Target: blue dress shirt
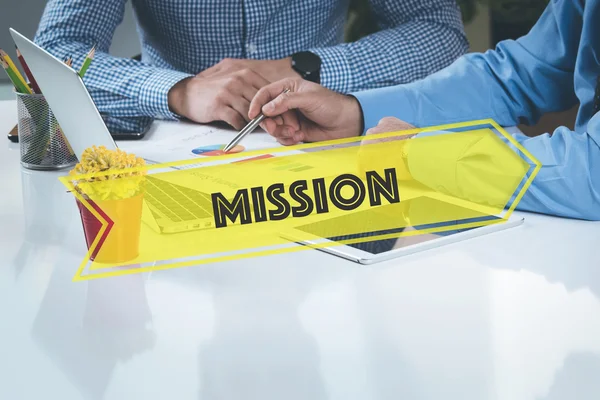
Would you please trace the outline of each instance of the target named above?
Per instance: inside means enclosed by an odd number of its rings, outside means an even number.
[[[420,127],[491,118],[504,127],[522,123],[535,123],[542,114],[568,109],[579,102],[580,106],[574,132],[565,127],[558,127],[554,132],[531,138],[521,134],[512,136],[541,163],[542,167],[529,189],[518,205],[518,209],[580,219],[600,220],[600,113],[594,114],[594,96],[597,79],[600,74],[600,0],[552,0],[537,23],[527,35],[515,41],[510,40],[499,43],[496,50],[465,55],[448,67],[423,80],[405,85],[354,93],[363,108],[366,129],[375,126],[382,117],[393,116]],[[514,151],[522,155],[515,147],[505,140]]]
[[[167,94],[170,88],[181,79],[194,75],[226,58],[276,59],[287,57],[297,51],[310,50],[322,58],[321,80],[324,86],[340,92],[346,92],[409,82],[419,79],[448,65],[469,50],[456,0],[371,0],[372,8],[381,30],[354,43],[343,43],[344,27],[348,10],[348,0],[304,0],[300,1],[266,0],[132,0],[142,47],[142,61],[114,57],[108,54],[115,29],[122,22],[126,0],[49,0],[34,41],[59,58],[74,57],[73,67],[79,68],[91,46],[97,44],[96,56],[84,80],[100,111],[125,122],[132,117],[175,119],[168,106]]]

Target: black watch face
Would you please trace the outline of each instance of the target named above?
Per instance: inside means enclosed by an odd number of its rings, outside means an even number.
[[[319,76],[321,65],[321,60],[319,56],[313,53],[309,52],[300,52],[292,55],[292,66],[297,72],[301,74],[304,79],[314,82],[318,83],[320,79]]]

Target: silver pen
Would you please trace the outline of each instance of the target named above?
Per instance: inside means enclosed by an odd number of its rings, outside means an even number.
[[[242,139],[250,133],[253,132],[266,117],[261,112],[261,114],[248,123],[235,137],[231,142],[224,147],[223,152],[227,152],[237,145]],[[285,89],[282,93],[283,94],[287,93],[291,90]]]

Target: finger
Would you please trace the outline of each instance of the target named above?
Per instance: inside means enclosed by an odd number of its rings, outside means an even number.
[[[279,125],[286,125],[298,130],[300,129],[300,124],[299,120],[298,115],[295,111],[289,111],[275,118],[281,118],[283,123]]]
[[[270,134],[274,133],[278,126],[274,120],[270,118],[268,118],[263,120],[263,121],[260,125],[263,130]]]
[[[296,131],[292,136],[292,137],[285,139],[286,145],[295,145],[300,143],[304,141],[304,136],[303,132],[299,131]]]
[[[395,124],[402,124],[403,122],[403,121],[397,118],[393,117],[383,117],[378,123],[378,125]]]
[[[241,95],[250,103],[254,98],[259,90],[264,87],[268,85],[269,83],[264,77],[254,71],[247,69],[236,72],[236,78],[241,84]]]
[[[405,130],[398,130],[397,127],[394,127],[390,129],[384,129],[379,132],[377,131],[369,132],[368,130],[364,140],[366,142],[372,143],[389,142],[393,141],[409,139],[417,135],[414,133],[401,133]],[[382,133],[394,133],[394,136],[375,138],[370,138],[371,136],[376,135]]]
[[[286,125],[291,127],[296,130],[300,130],[300,125],[298,117],[294,112],[284,113],[284,114],[264,119],[260,126],[263,130],[267,131],[270,130],[274,130],[278,126]],[[270,121],[272,122],[265,122]]]
[[[288,146],[291,145],[295,145],[301,143],[302,141],[303,136],[301,132],[295,132],[290,136],[275,136],[277,141],[281,144]]]
[[[253,86],[256,82],[260,82],[262,78],[252,72],[244,72],[243,74],[239,74],[227,78],[224,86],[220,92],[218,98],[221,103],[231,107],[240,113],[244,117],[244,121],[249,121],[247,117],[251,100],[253,96],[257,91]]]
[[[239,95],[245,99],[250,105],[250,103],[253,99],[259,90],[260,88],[254,87],[256,86],[252,83],[245,81],[241,81],[241,85],[239,91]]]
[[[296,131],[293,136],[293,138],[296,142],[297,143],[304,142],[306,136],[303,131]]]
[[[372,135],[380,133],[382,133],[382,131],[380,131],[380,127],[375,127],[371,128],[366,131],[366,135]]]
[[[394,122],[389,120],[390,119],[384,118],[375,126],[367,130],[367,135],[375,135],[379,133],[385,133],[394,132],[406,129],[404,128],[405,124],[401,121],[393,118]]]
[[[287,78],[267,85],[259,90],[251,101],[249,113],[249,118],[254,118],[260,114],[264,105],[265,105],[281,94],[286,89],[293,91],[297,88],[298,84],[297,80],[292,78]]]
[[[388,121],[390,120],[384,121],[384,119],[383,118],[376,126],[371,128],[367,130],[367,134],[374,134],[385,133],[393,131],[399,124],[392,122]]]
[[[414,126],[404,121],[394,117],[384,117],[379,121],[378,126],[380,125],[389,131],[396,131],[414,129],[416,128]]]
[[[278,139],[288,139],[293,138],[294,134],[295,134],[296,130],[291,127],[287,126],[278,126],[274,129],[273,133],[273,137],[274,136]]]
[[[314,106],[315,100],[315,94],[290,92],[288,93],[283,93],[276,97],[274,99],[263,106],[262,110],[264,115],[269,116],[281,115],[292,110],[298,110],[301,112],[310,112],[310,109]]]
[[[240,131],[246,124],[245,120],[240,113],[236,110],[230,107],[222,107],[219,112],[219,118],[223,121],[227,123],[231,126]]]
[[[285,146],[288,146],[297,144],[300,142],[296,141],[293,137],[289,138],[277,138],[277,141],[281,144]]]
[[[277,126],[272,134],[280,143],[289,145],[293,144],[297,144],[304,141],[305,137],[304,132],[297,130],[292,127],[288,126]]]
[[[244,116],[248,115],[249,101],[242,97],[234,94],[231,94],[227,103],[227,105],[237,111],[242,117],[245,125],[249,120]]]

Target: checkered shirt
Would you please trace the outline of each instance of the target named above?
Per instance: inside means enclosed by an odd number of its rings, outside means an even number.
[[[80,67],[86,54],[93,45],[97,45],[96,57],[83,80],[112,131],[134,131],[152,119],[178,119],[169,109],[167,95],[170,88],[181,79],[194,75],[226,58],[278,59],[286,57],[297,51],[310,50],[322,58],[321,82],[323,86],[344,93],[414,81],[445,67],[469,49],[464,33],[460,11],[454,0],[371,0],[371,7],[381,30],[356,42],[344,43],[344,28],[348,11],[348,0],[132,0],[142,49],[142,61],[115,57],[108,53],[116,28],[123,19],[126,0],[48,0],[34,41],[62,60],[72,55],[74,68]]]

